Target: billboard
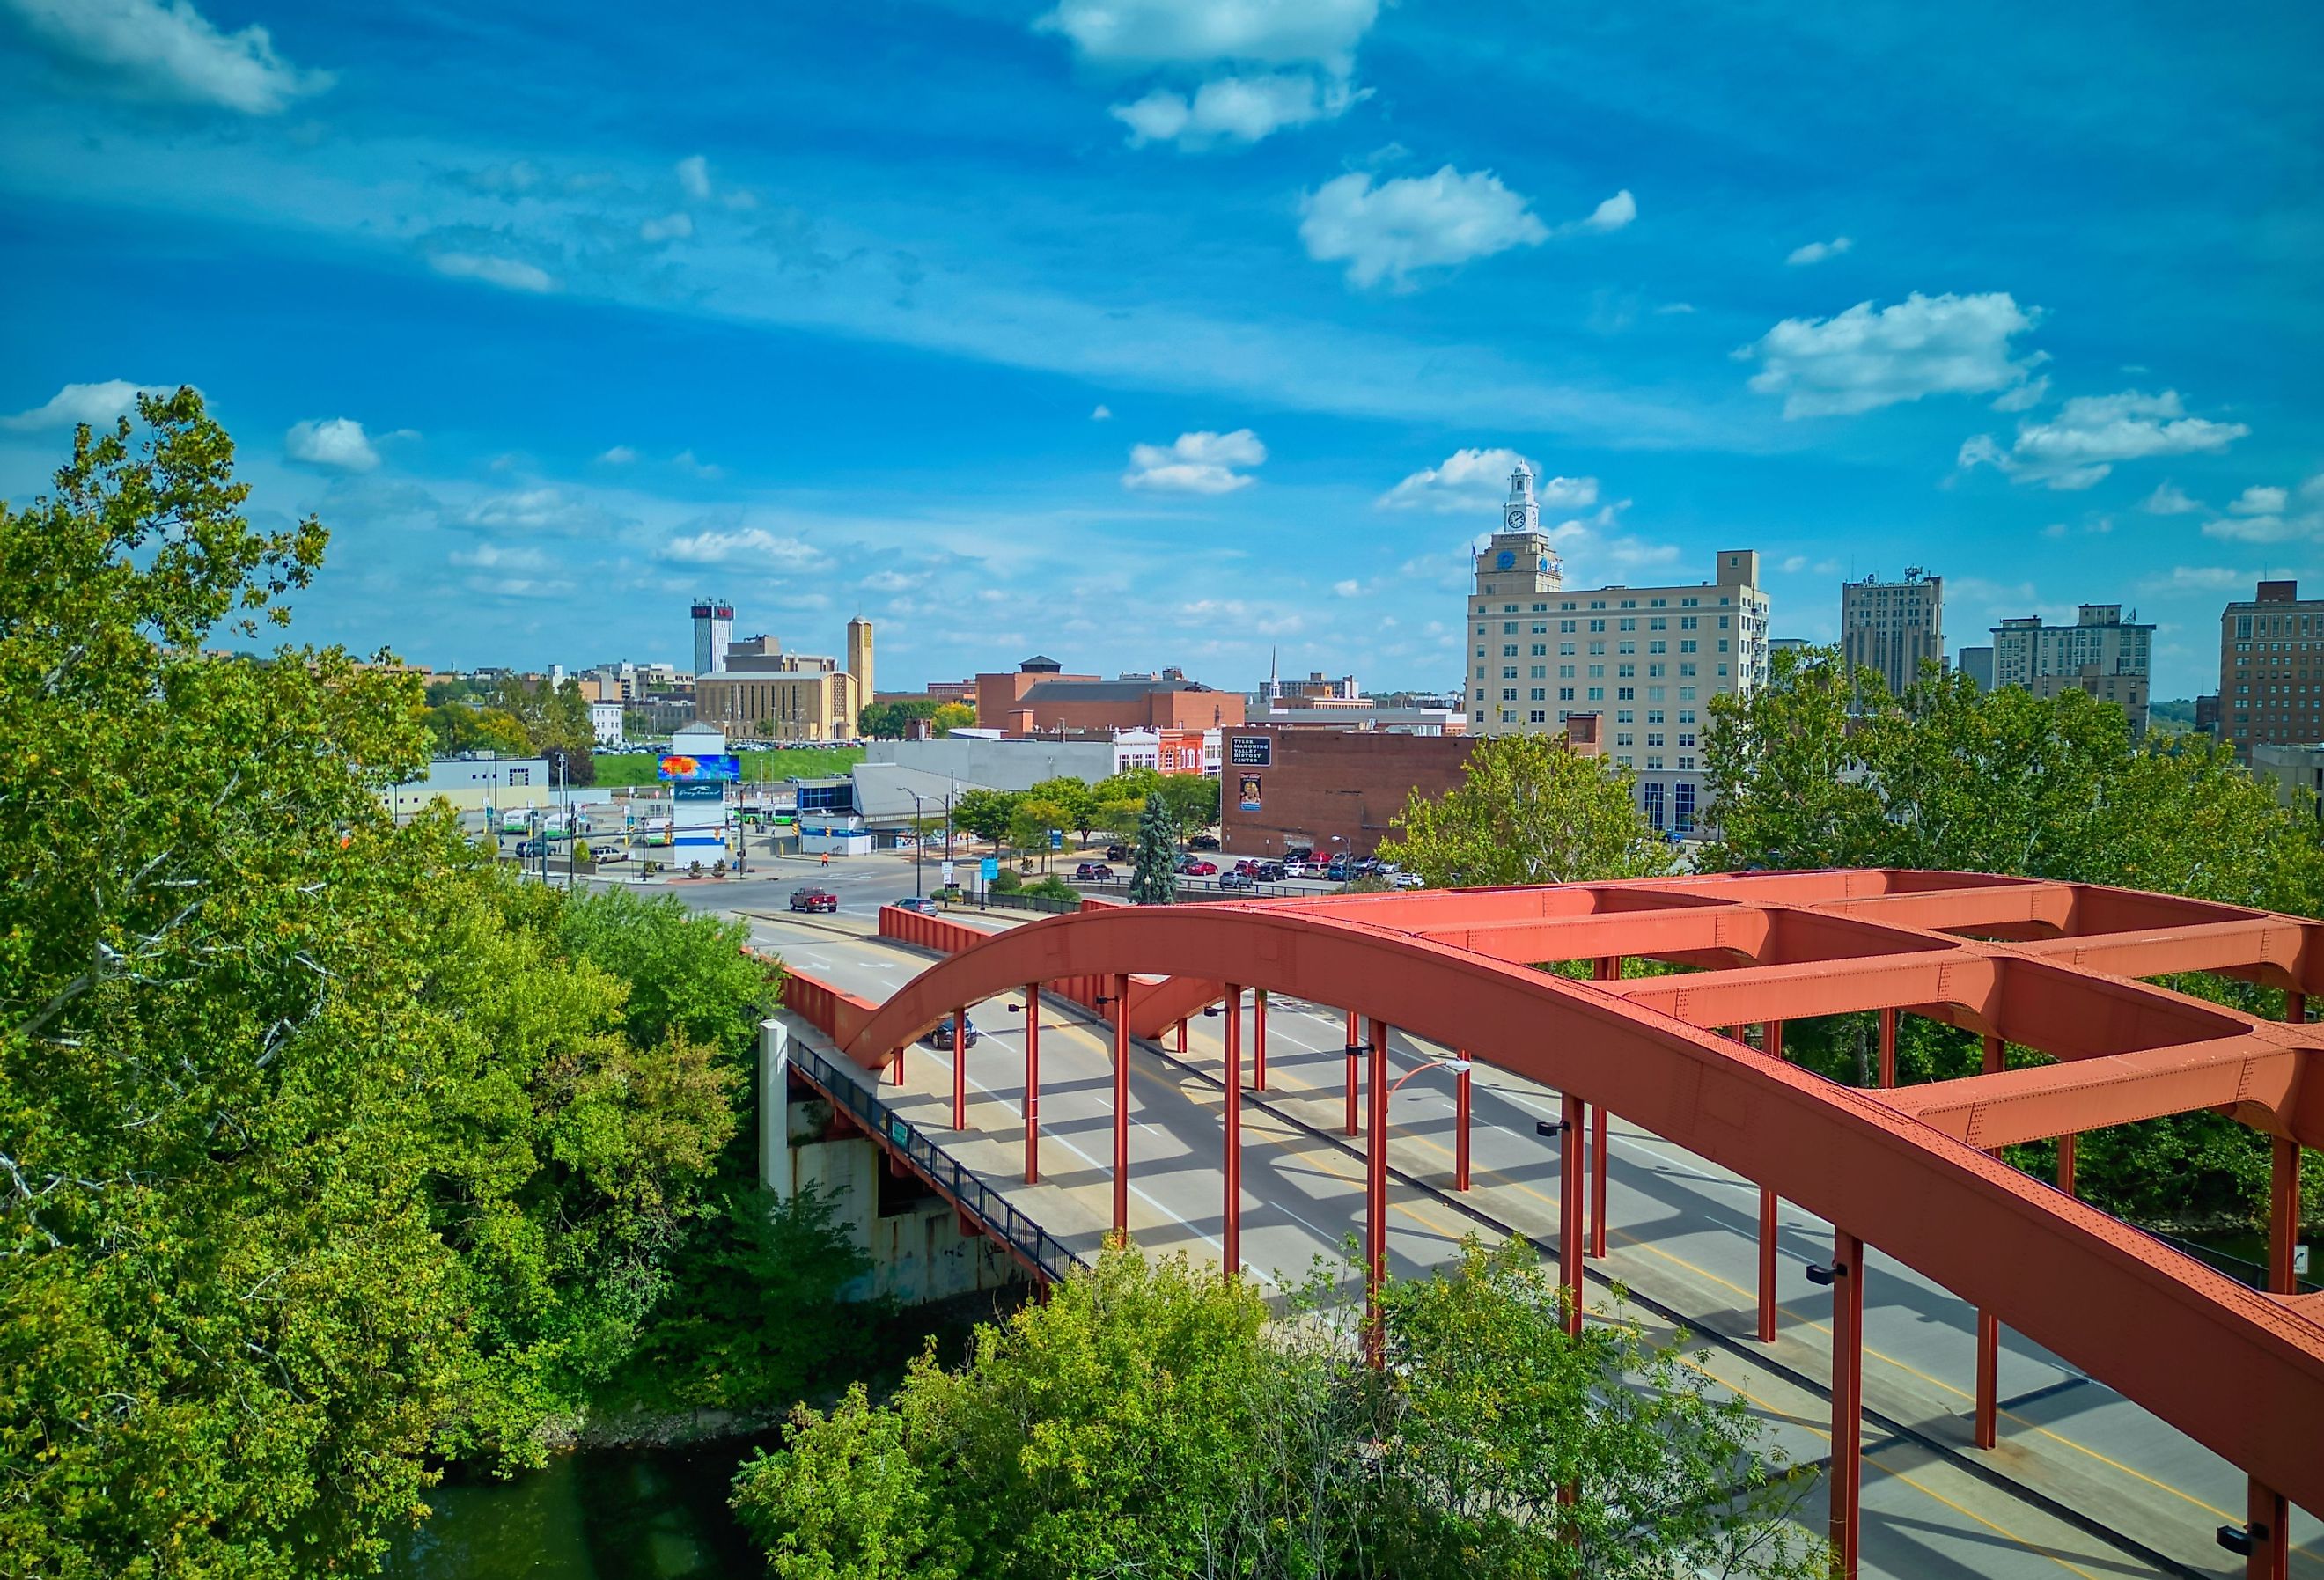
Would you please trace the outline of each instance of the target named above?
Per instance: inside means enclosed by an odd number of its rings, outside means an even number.
[[[1238,735],[1231,738],[1229,744],[1229,761],[1231,765],[1238,767],[1271,767],[1272,737],[1268,736]]]
[[[1262,805],[1262,776],[1256,773],[1240,774],[1238,798],[1240,809],[1246,812],[1260,811]]]
[[[733,754],[708,754],[697,756],[672,753],[660,758],[658,767],[658,778],[664,781],[690,782],[733,782],[741,780],[740,758]]]

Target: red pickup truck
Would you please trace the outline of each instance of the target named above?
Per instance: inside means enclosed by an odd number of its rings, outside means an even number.
[[[825,913],[835,913],[838,908],[838,897],[830,891],[813,887],[806,887],[793,891],[789,897],[788,909],[794,912]]]

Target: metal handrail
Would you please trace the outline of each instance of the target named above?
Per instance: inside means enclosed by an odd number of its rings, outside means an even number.
[[[791,1058],[807,1077],[850,1112],[864,1127],[914,1164],[936,1187],[1031,1264],[1045,1278],[1056,1281],[1089,1264],[932,1141],[927,1135],[817,1050],[803,1043],[793,1042]]]

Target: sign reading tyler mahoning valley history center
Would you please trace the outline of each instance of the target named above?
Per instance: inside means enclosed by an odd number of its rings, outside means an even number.
[[[1235,736],[1229,739],[1230,765],[1240,767],[1271,767],[1272,738],[1266,736]]]

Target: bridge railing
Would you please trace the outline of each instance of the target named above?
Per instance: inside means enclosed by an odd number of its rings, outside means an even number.
[[[940,916],[933,916],[896,906],[882,906],[878,914],[878,936],[947,955],[956,954],[994,937],[991,932]],[[1094,1013],[1102,1013],[1108,998],[1108,978],[1101,973],[1054,977],[1041,984],[1043,993],[1080,1004]],[[1133,1025],[1142,1023],[1140,1012],[1148,998],[1165,986],[1164,981],[1132,979],[1129,1004]],[[1111,902],[1084,902],[1082,910],[1105,909]]]
[[[822,1052],[800,1041],[791,1044],[790,1062],[809,1082],[846,1112],[885,1149],[901,1158],[932,1187],[1047,1281],[1058,1281],[1086,1262],[964,1166]]]

